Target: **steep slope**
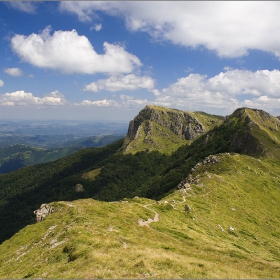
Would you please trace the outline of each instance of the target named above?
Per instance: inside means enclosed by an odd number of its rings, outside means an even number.
[[[51,203],[57,211],[48,217],[43,222],[27,226],[0,246],[0,278],[162,278],[279,278],[280,258],[279,250],[280,244],[280,214],[279,210],[280,190],[279,166],[245,155],[226,153],[207,158],[195,167],[188,178],[181,184],[180,188],[158,202],[142,198],[125,199],[121,201],[108,203],[90,199],[67,202]],[[142,226],[143,221],[149,221],[148,226]]]
[[[280,122],[269,114],[269,119],[263,121],[264,114],[257,110],[242,108],[237,110],[220,124],[192,141],[190,145],[188,143],[182,146],[170,155],[156,151],[131,153],[123,152],[123,139],[100,149],[86,149],[55,162],[31,167],[26,167],[10,174],[0,176],[0,225],[2,229],[0,233],[1,242],[9,238],[20,229],[34,221],[33,212],[42,203],[61,200],[70,200],[89,197],[100,200],[109,201],[116,201],[126,197],[138,196],[156,199],[161,199],[174,190],[178,184],[188,176],[195,165],[210,155],[214,155],[219,153],[234,152],[262,159],[279,169],[279,144],[275,139],[280,136],[274,126]],[[202,125],[206,127],[208,115],[197,112],[201,116],[206,118]],[[76,185],[83,185],[83,192],[76,192]]]
[[[280,149],[279,141],[280,137],[278,129],[280,121],[276,118],[263,111],[246,108],[241,108],[234,111],[231,115],[226,117],[224,121],[221,125],[215,127],[192,142],[190,146],[183,146],[173,153],[170,164],[164,172],[153,178],[139,189],[137,195],[141,195],[157,199],[161,197],[174,188],[174,185],[179,183],[191,170],[196,163],[202,161],[205,157],[219,153],[230,152],[235,152],[259,158],[264,157],[268,161],[272,161],[279,165]]]
[[[247,137],[252,138],[251,142],[254,141],[255,146],[255,150],[249,149],[251,148],[247,146],[248,154],[257,155],[265,155],[268,157],[278,159],[280,154],[280,123],[279,119],[272,116],[266,112],[261,110],[248,109],[244,109],[245,120],[247,125],[245,134],[243,135],[243,139]],[[237,134],[232,142],[232,146],[242,147],[242,143],[240,135]],[[240,138],[236,141],[234,140]],[[250,143],[247,144],[250,145]]]
[[[140,111],[138,115],[130,122],[127,135],[124,142],[124,152],[135,153],[141,151],[146,151],[159,150],[160,152],[169,154],[178,149],[179,147],[189,143],[187,140],[192,140],[196,138],[222,122],[223,117],[211,115],[201,112],[189,112],[156,106],[147,105],[144,109]]]
[[[0,224],[1,228],[0,235],[0,242],[10,237],[21,228],[34,221],[33,212],[41,203],[64,199],[69,200],[91,196],[88,192],[76,192],[75,185],[81,181],[75,182],[75,180],[71,180],[71,175],[80,174],[79,177],[90,168],[116,152],[121,147],[123,140],[118,141],[105,147],[99,148],[84,149],[69,156],[53,162],[23,168],[5,175],[0,175]],[[65,180],[65,184],[59,184],[60,180]]]

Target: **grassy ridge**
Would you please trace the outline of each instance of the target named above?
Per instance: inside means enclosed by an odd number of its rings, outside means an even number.
[[[29,225],[0,246],[0,277],[17,278],[208,278],[277,278],[279,274],[280,177],[278,120],[263,111],[243,108],[237,110],[220,125],[215,127],[189,144],[182,146],[172,153],[161,153],[157,151],[126,154],[121,153],[122,140],[102,148],[84,150],[53,163],[23,169],[8,175],[0,176],[1,193],[2,192],[0,224],[5,225],[1,233],[4,239],[34,219],[32,211],[44,202],[65,200],[52,204],[60,210],[41,223]],[[160,218],[159,222],[151,223],[149,227],[139,227],[138,218],[145,220],[154,216],[152,210],[157,212]],[[186,190],[174,191],[177,185],[186,178],[190,179]],[[200,163],[210,155],[216,155],[218,161],[210,164]],[[77,184],[82,184],[85,191],[77,193],[73,187]],[[117,202],[111,203],[87,199],[89,196],[95,199]],[[189,213],[185,213],[186,205],[191,209]],[[78,198],[82,199],[72,202],[65,202]],[[143,205],[154,203],[147,208]],[[148,198],[132,198],[136,196]],[[123,197],[129,198],[122,202]]]
[[[85,149],[65,158],[51,163],[24,168],[10,174],[0,176],[0,225],[10,225],[0,232],[0,238],[1,242],[10,237],[21,228],[33,222],[33,211],[39,207],[41,203],[62,200],[70,200],[90,197],[101,200],[110,201],[118,200],[127,197],[142,196],[150,198],[159,199],[163,197],[175,188],[190,172],[197,162],[212,154],[227,152],[237,152],[257,156],[269,156],[273,154],[275,160],[279,154],[279,145],[269,136],[278,137],[272,129],[269,134],[247,118],[250,113],[250,120],[258,111],[246,109],[238,109],[222,123],[197,139],[190,145],[184,145],[171,154],[160,153],[156,151],[148,152],[140,152],[133,154],[123,154],[120,150],[122,146],[123,139],[100,149]],[[84,186],[84,192],[76,192],[75,187],[78,183]],[[264,154],[258,152],[263,150],[263,146],[267,150]],[[94,179],[86,175],[93,174]],[[253,139],[253,143],[247,139]],[[153,122],[152,126],[157,127]],[[274,153],[269,153],[270,149]]]
[[[0,278],[174,278],[277,278],[279,274],[279,226],[280,216],[277,202],[280,198],[278,167],[271,162],[237,154],[219,154],[219,163],[202,165],[194,171],[193,176],[201,176],[198,184],[190,184],[191,189],[184,192],[176,191],[158,202],[142,198],[127,199],[111,203],[87,199],[70,202],[57,202],[52,204],[58,210],[41,223],[28,226],[0,246]],[[159,221],[143,227],[139,226],[138,219],[146,220],[155,216],[151,209],[159,213]],[[184,211],[186,203],[191,209],[188,214]],[[147,209],[142,206],[151,204]],[[231,225],[233,232],[228,229]]]

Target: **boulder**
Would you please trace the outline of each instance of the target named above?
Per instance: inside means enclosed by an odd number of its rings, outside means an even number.
[[[39,222],[44,220],[46,216],[54,212],[53,207],[49,206],[51,205],[45,204],[41,204],[40,208],[34,211],[34,213],[36,216],[36,221]]]

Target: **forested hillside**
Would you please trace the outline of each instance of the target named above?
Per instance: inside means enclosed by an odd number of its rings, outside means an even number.
[[[97,147],[101,147],[116,141],[124,137],[122,136],[124,135],[117,134],[113,135],[104,135],[94,136],[83,138],[78,140],[61,143],[57,143],[57,146],[63,146],[65,147],[48,148],[36,147],[32,147],[21,144],[17,144],[6,146],[0,148],[0,174],[5,174],[23,167],[57,160],[63,157],[70,155],[79,150],[84,148]],[[45,137],[41,136],[45,141],[47,141]]]

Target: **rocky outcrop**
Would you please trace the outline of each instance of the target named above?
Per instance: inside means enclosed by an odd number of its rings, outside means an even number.
[[[191,169],[191,173],[189,174],[187,178],[186,178],[177,185],[177,189],[178,189],[185,192],[187,191],[191,191],[192,193],[192,189],[190,184],[197,184],[199,183],[200,175],[196,175],[195,178],[192,173],[196,171],[199,167],[205,165],[216,164],[220,162],[219,156],[211,155],[207,157],[203,160],[204,161],[198,163]]]
[[[209,155],[211,156],[206,157],[203,161],[196,164],[191,170],[193,172],[197,170],[200,166],[204,165],[215,164],[220,162],[219,157],[214,155]]]
[[[174,109],[170,109],[158,107],[150,106],[147,105],[129,124],[128,132],[126,138],[126,142],[131,141],[138,137],[140,129],[144,121],[152,121],[168,129],[181,138],[187,140],[191,140],[195,138],[205,132],[205,128],[196,118],[192,116],[187,112]]]
[[[51,205],[45,204],[41,204],[40,208],[34,211],[34,213],[36,216],[36,221],[39,222],[43,221],[46,217],[48,215],[52,214],[54,212],[53,207],[49,206]]]

